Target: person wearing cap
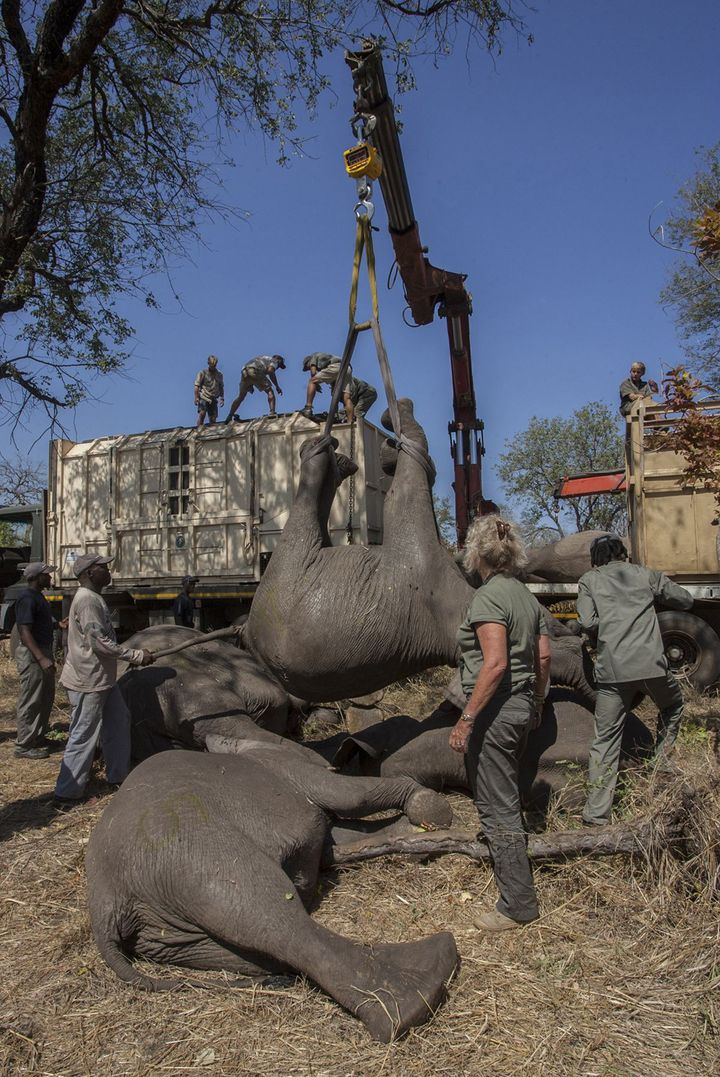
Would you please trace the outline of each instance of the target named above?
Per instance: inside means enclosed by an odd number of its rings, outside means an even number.
[[[107,782],[112,785],[121,784],[130,770],[130,719],[128,710],[117,684],[117,664],[120,659],[134,666],[147,666],[155,660],[152,652],[127,648],[117,644],[109,609],[100,592],[112,581],[108,566],[113,559],[88,552],[75,560],[73,570],[80,583],[71,604],[68,621],[67,655],[60,679],[66,689],[73,708],[69,736],[55,790],[55,803],[58,808],[69,807],[82,802],[98,741],[101,737]]]
[[[191,628],[194,628],[194,603],[190,596],[193,588],[199,578],[195,576],[184,576],[181,582],[182,589],[176,598],[173,604],[173,612],[175,625]]]
[[[322,385],[327,384],[333,387],[340,373],[343,360],[338,356],[328,353],[314,352],[304,358],[303,363],[303,371],[311,373],[307,390],[306,405],[301,413],[306,417],[311,417],[313,413],[312,405],[316,394],[322,391]],[[354,418],[354,406],[350,394],[351,384],[353,379],[352,368],[348,365],[343,381],[342,396],[348,421],[352,422]]]
[[[224,405],[224,380],[223,375],[218,368],[218,358],[214,355],[209,355],[207,361],[207,367],[199,371],[195,379],[194,388],[194,398],[198,413],[197,427],[201,428],[204,424],[206,414],[209,426],[217,422],[218,412],[218,407]]]
[[[655,608],[656,604],[687,611],[694,603],[689,592],[658,571],[628,562],[625,546],[619,536],[608,534],[594,540],[590,548],[591,569],[580,578],[576,605],[579,625],[596,649],[595,676],[597,683],[594,736],[590,752],[588,790],[582,820],[588,825],[606,825],[610,820],[620,757],[623,730],[627,714],[639,692],[649,696],[659,709],[653,763],[661,769],[672,769],[669,757],[677,738],[683,711],[683,695],[668,665]]]
[[[285,361],[283,355],[260,355],[249,361],[242,369],[238,395],[230,406],[228,416],[224,422],[229,423],[238,417],[236,413],[247,395],[257,389],[266,393],[269,407],[269,417],[276,418],[276,399],[273,389],[273,385],[279,395],[283,395],[275,373],[276,369],[285,369]]]
[[[49,749],[43,742],[47,731],[55,694],[55,667],[53,655],[53,639],[55,624],[65,627],[65,622],[55,622],[50,605],[42,592],[51,585],[51,577],[54,567],[43,562],[32,562],[25,567],[22,574],[27,584],[15,600],[15,617],[19,642],[14,654],[20,683],[17,705],[17,738],[14,755],[29,759],[43,759],[48,757]]]
[[[633,362],[630,371],[630,377],[624,380],[619,386],[620,404],[619,410],[621,415],[625,417],[631,413],[634,404],[638,401],[645,399],[652,399],[653,394],[658,392],[658,385],[653,379],[645,381],[644,376],[646,369],[645,364],[641,362]]]

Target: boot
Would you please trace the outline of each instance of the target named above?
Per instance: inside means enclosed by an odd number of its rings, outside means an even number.
[[[301,415],[307,418],[311,418],[313,414],[312,406],[306,405],[300,412]]]
[[[526,926],[526,922],[513,920],[494,909],[482,912],[473,922],[475,927],[482,932],[491,933],[498,933]]]

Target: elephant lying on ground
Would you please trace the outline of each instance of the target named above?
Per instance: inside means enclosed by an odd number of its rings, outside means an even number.
[[[111,801],[91,836],[87,852],[88,897],[92,927],[101,954],[119,978],[148,989],[164,989],[168,982],[151,978],[132,966],[131,955],[190,968],[225,970],[253,980],[295,972],[307,975],[365,1024],[373,1037],[386,1042],[432,1017],[459,958],[452,935],[442,933],[409,943],[363,945],[333,933],[311,919],[306,910],[315,897],[321,856],[330,831],[330,813],[340,818],[357,818],[397,806],[414,823],[450,824],[451,814],[444,798],[406,778],[358,778],[334,774],[311,751],[287,752],[289,742],[260,730],[258,739],[232,743],[236,754],[162,753],[137,767]]]
[[[583,574],[591,569],[590,548],[594,540],[609,533],[601,530],[591,530],[578,532],[564,537],[552,543],[528,550],[529,562],[523,575],[524,579],[537,582],[544,581],[559,583],[573,583],[578,581]]]
[[[221,639],[194,646],[159,660],[151,666],[128,670],[118,682],[131,714],[132,726],[133,759],[140,760],[168,747],[204,747],[209,733],[230,735],[239,716],[246,716],[258,725],[277,733],[286,733],[290,701],[286,691],[248,653]],[[184,627],[159,625],[138,632],[127,641],[128,647],[158,651],[192,639],[202,639],[202,633]]]
[[[427,788],[439,790],[447,788],[471,790],[463,756],[449,748],[449,731],[457,718],[457,711],[441,708],[421,723],[406,715],[396,715],[351,736],[340,734],[307,744],[337,767],[363,774],[387,777],[411,777]],[[530,732],[526,749],[520,761],[519,782],[524,806],[545,809],[552,794],[565,790],[570,794],[565,804],[572,807],[584,794],[584,784],[593,732],[593,714],[577,702],[573,694],[562,689],[552,689],[546,703],[540,728]],[[626,721],[623,739],[623,759],[627,764],[652,746],[652,736],[644,724],[632,713]]]

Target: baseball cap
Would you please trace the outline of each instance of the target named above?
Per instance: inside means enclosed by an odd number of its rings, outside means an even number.
[[[79,578],[80,575],[96,564],[105,565],[109,564],[113,561],[113,557],[104,557],[98,554],[86,553],[76,558],[73,564],[73,571],[75,576]]]
[[[56,566],[49,565],[43,562],[33,562],[26,565],[22,572],[23,577],[28,580],[33,579],[44,573],[51,573],[55,571]]]
[[[181,584],[183,586],[190,583],[195,583],[199,582],[199,577],[190,575],[182,577]]]
[[[274,354],[272,358],[280,369],[285,369],[286,366],[284,357],[278,354]]]

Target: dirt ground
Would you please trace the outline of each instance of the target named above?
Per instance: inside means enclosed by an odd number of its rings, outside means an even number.
[[[410,940],[443,928],[454,932],[463,961],[435,1020],[394,1045],[372,1043],[362,1025],[312,985],[299,979],[290,989],[232,990],[219,975],[196,974],[206,984],[152,996],[121,984],[100,959],[91,936],[85,903],[84,848],[109,796],[99,775],[93,781],[99,802],[56,817],[50,800],[63,746],[46,761],[19,761],[13,755],[16,676],[8,658],[0,659],[0,934],[3,971],[0,986],[0,1073],[53,1076],[181,1074],[346,1077],[357,1075],[432,1077],[539,1075],[656,1077],[720,1074],[720,938],[718,852],[720,825],[719,771],[713,735],[692,719],[686,724],[678,755],[684,778],[699,790],[692,834],[680,857],[585,859],[535,870],[543,913],[537,924],[510,935],[487,940],[472,928],[472,914],[494,899],[491,871],[457,855],[423,863],[394,860],[371,861],[323,878],[323,898],[315,917],[334,930],[367,942]],[[668,786],[640,771],[625,787],[619,812],[629,818],[653,811],[677,797],[680,779]],[[424,686],[417,682],[392,695],[396,704],[419,716],[428,702]],[[473,813],[465,797],[452,797],[460,825],[474,826]],[[694,715],[720,716],[718,699],[694,703]],[[558,809],[547,822],[551,830],[579,824]],[[68,706],[61,697],[54,719],[67,725]]]

